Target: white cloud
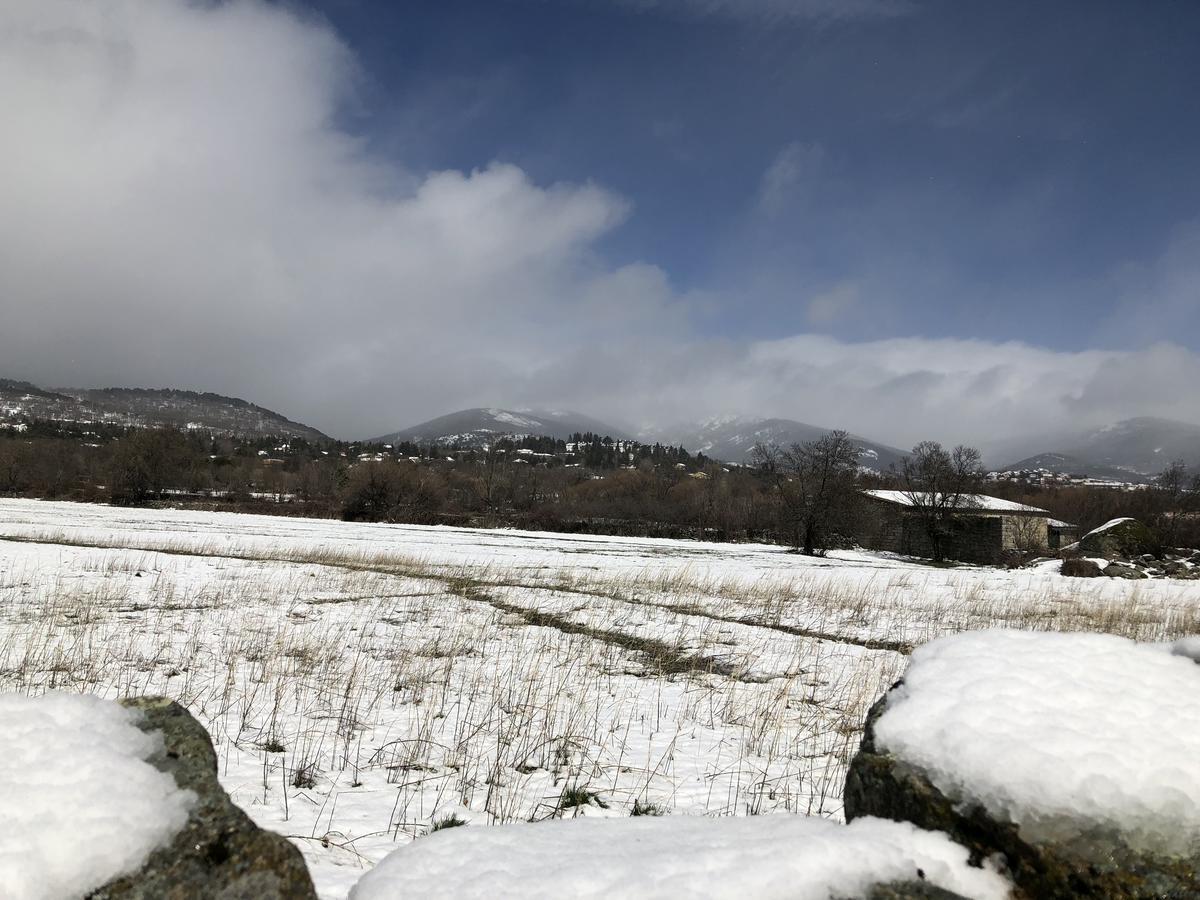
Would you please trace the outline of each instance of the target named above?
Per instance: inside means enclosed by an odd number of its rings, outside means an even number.
[[[818,328],[827,327],[832,323],[853,313],[858,305],[860,297],[860,287],[856,282],[848,281],[837,284],[828,290],[818,293],[809,299],[806,312],[809,323]]]
[[[660,421],[729,412],[795,418],[817,424],[841,427],[904,447],[924,438],[975,443],[1002,455],[1031,436],[1038,450],[1060,449],[1053,442],[1071,431],[1098,426],[1132,415],[1155,415],[1200,422],[1200,397],[1180,387],[1200,377],[1200,355],[1168,343],[1137,351],[1056,351],[1015,342],[997,343],[979,340],[904,338],[854,343],[818,335],[799,335],[747,344],[679,347],[668,362],[646,364],[630,373],[630,384],[648,379],[669,365],[674,375],[645,403],[648,414]]]
[[[446,401],[529,371],[541,345],[576,349],[613,314],[629,329],[670,302],[661,274],[645,267],[613,271],[596,261],[590,245],[627,215],[626,201],[591,185],[536,186],[515,166],[417,176],[368,154],[335,124],[339,103],[353,89],[354,59],[328,30],[265,3],[195,4],[179,2],[28,0],[6,4],[0,38],[0,102],[10,139],[0,143],[0,292],[5,324],[0,340],[4,370],[52,381],[167,383],[249,394],[339,431],[370,427],[368,421],[436,412]]]
[[[773,216],[781,212],[798,199],[803,199],[811,190],[820,174],[824,159],[824,151],[820,144],[793,142],[783,148],[764,172],[760,184],[757,204],[760,211],[768,216]]]
[[[595,246],[632,211],[627,201],[591,184],[537,185],[514,166],[495,164],[477,172],[416,173],[374,156],[338,126],[338,111],[354,90],[355,59],[326,27],[264,2],[190,3],[179,0],[9,0],[0,16],[0,106],[6,116],[0,163],[0,374],[55,385],[135,384],[197,388],[241,395],[345,437],[379,433],[466,405],[556,404],[627,421],[669,421],[727,411],[787,416],[846,427],[900,444],[924,437],[978,441],[1143,413],[1200,419],[1200,399],[1179,380],[1200,377],[1196,354],[1167,344],[1139,352],[1061,353],[1020,344],[914,339],[855,344],[808,334],[755,343],[700,337],[692,310],[713,306],[713,297],[680,294],[654,264],[608,265]],[[816,324],[846,308],[854,291],[848,286],[809,308]],[[784,154],[778,187],[796,186]]]

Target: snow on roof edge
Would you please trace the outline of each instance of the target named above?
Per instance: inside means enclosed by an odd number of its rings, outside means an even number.
[[[977,511],[992,512],[1032,512],[1042,514],[1049,513],[1044,509],[982,494],[962,495],[966,503],[957,508],[965,512]],[[913,495],[922,497],[926,496],[925,492],[911,492],[896,490],[869,489],[862,493],[883,501],[905,506],[913,506]]]

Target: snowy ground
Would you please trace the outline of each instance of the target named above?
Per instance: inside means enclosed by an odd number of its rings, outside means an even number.
[[[52,687],[108,695],[162,693],[184,702],[214,736],[224,785],[257,822],[290,836],[302,848],[323,898],[343,898],[365,869],[451,811],[480,825],[568,816],[628,816],[634,803],[674,814],[717,815],[794,812],[840,817],[842,781],[867,708],[903,670],[910,647],[945,633],[990,626],[1111,632],[1141,640],[1165,640],[1200,632],[1200,583],[1062,578],[1052,565],[1014,572],[979,568],[942,569],[864,552],[807,560],[774,547],[362,524],[178,511],[148,511],[0,500],[0,690],[36,693]]]

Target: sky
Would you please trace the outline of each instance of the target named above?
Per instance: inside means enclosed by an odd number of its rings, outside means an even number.
[[[983,3],[976,0],[311,0],[1,0],[0,26],[0,375],[50,386],[146,386],[208,390],[246,398],[344,438],[370,437],[466,406],[570,408],[632,428],[731,414],[790,417],[904,446],[926,438],[991,446],[1149,414],[1200,422],[1200,4],[1184,0]]]

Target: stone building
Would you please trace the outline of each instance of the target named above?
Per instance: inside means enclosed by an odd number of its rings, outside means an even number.
[[[1046,510],[985,495],[964,495],[949,521],[944,547],[945,558],[980,564],[996,564],[1008,550],[1048,550],[1051,544],[1050,516]],[[913,556],[929,557],[933,555],[927,532],[911,493],[894,490],[869,490],[863,492],[866,501],[857,536],[858,543],[863,547]],[[1064,523],[1057,523],[1060,532],[1069,527]]]
[[[1066,547],[1078,541],[1080,537],[1078,526],[1073,524],[1054,519],[1048,519],[1048,546],[1050,550],[1058,550]]]

